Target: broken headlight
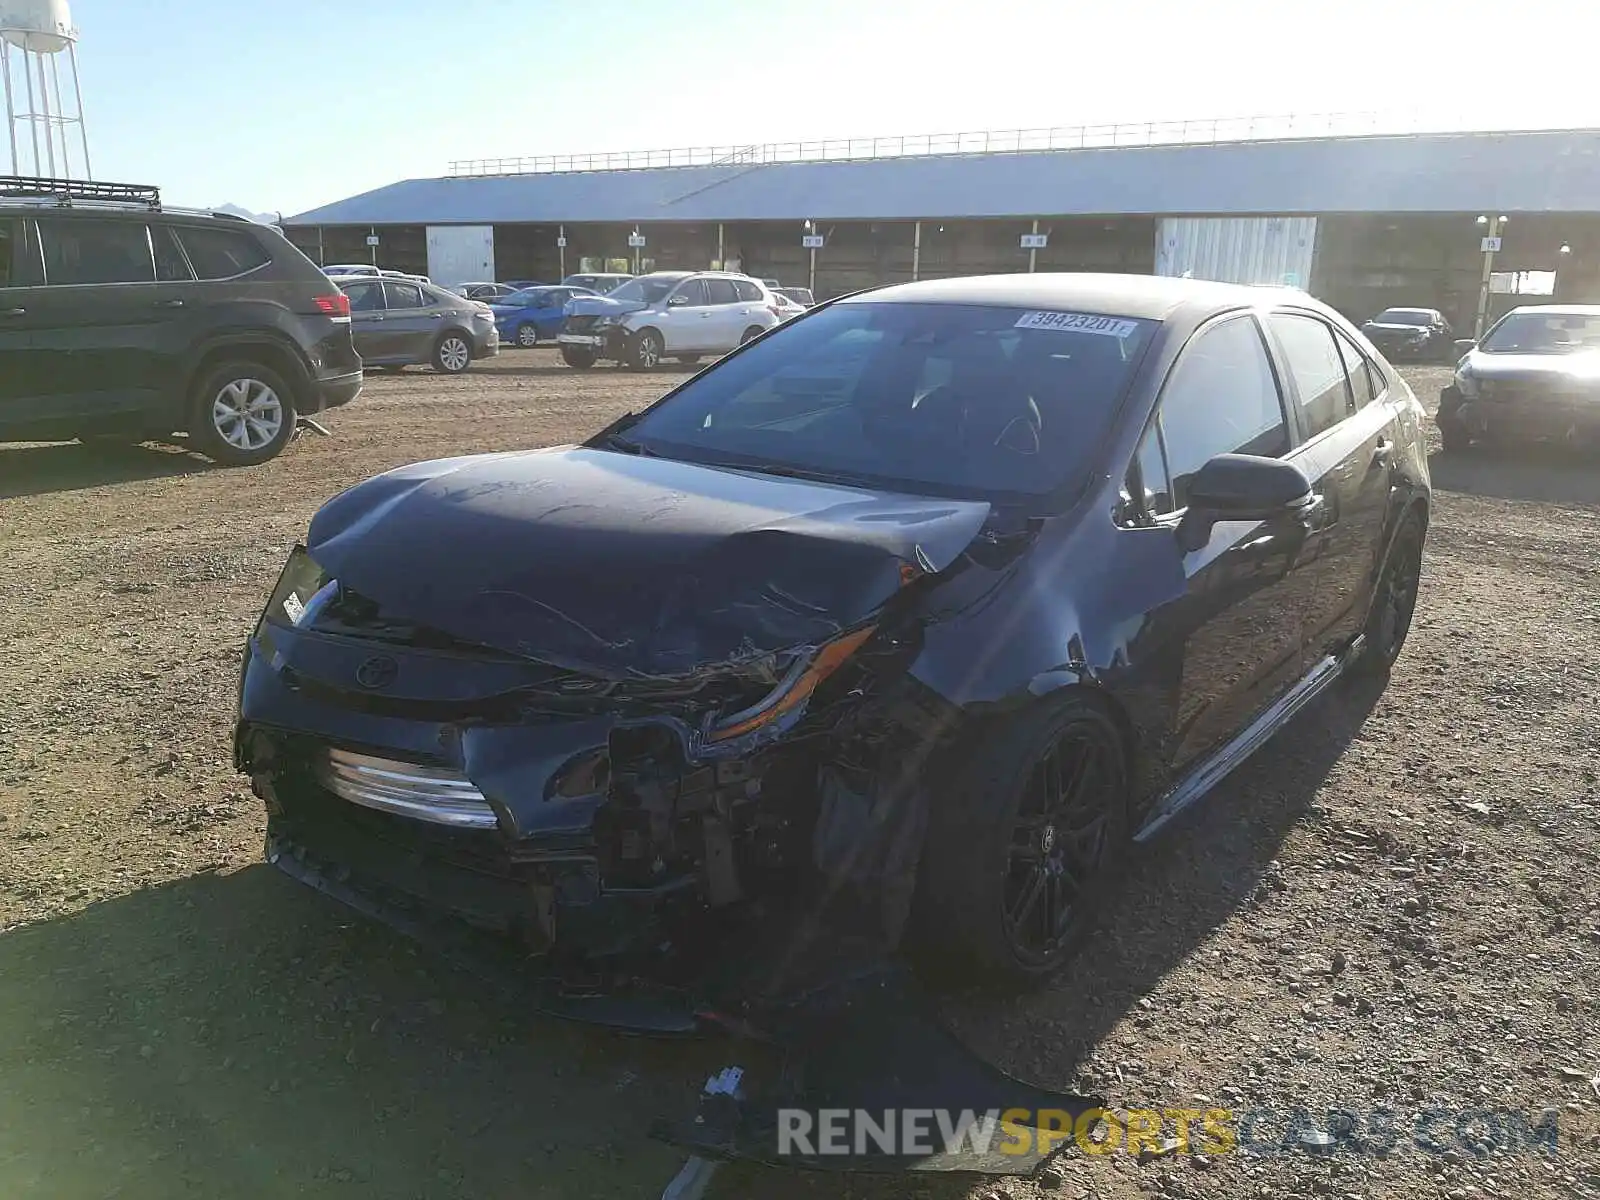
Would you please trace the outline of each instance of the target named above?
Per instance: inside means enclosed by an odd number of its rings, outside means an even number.
[[[799,656],[773,689],[757,704],[712,721],[706,730],[706,741],[719,742],[746,735],[796,712],[806,703],[821,683],[841,667],[876,631],[876,626],[869,626],[844,635],[824,644],[812,653]]]
[[[273,590],[257,628],[259,632],[263,622],[293,627],[303,626],[314,620],[317,612],[331,600],[337,591],[337,585],[309,554],[304,546],[297,545],[292,552]]]

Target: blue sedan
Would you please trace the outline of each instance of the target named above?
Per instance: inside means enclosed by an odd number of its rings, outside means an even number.
[[[542,286],[522,290],[504,297],[492,304],[501,342],[531,349],[542,342],[554,340],[563,328],[565,306],[571,298],[598,294],[589,289],[569,286]]]

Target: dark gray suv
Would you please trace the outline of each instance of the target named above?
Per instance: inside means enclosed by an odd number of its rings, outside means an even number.
[[[0,440],[142,440],[186,432],[195,448],[227,465],[254,465],[275,457],[294,435],[297,418],[349,403],[362,389],[362,365],[352,340],[349,299],[276,229],[224,214],[165,209],[155,188],[0,176]]]

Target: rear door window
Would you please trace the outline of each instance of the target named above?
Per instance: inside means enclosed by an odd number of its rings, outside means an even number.
[[[1354,344],[1351,340],[1339,331],[1335,330],[1336,341],[1343,360],[1355,407],[1359,409],[1372,402],[1385,390],[1385,385],[1375,366]]]
[[[1267,319],[1283,350],[1290,375],[1294,379],[1307,439],[1334,427],[1348,416],[1353,408],[1345,366],[1331,328],[1313,316],[1289,313],[1274,313]]]
[[[270,261],[270,257],[252,235],[242,230],[195,226],[187,226],[179,230],[179,237],[199,278],[205,280],[220,280],[233,278],[253,271]]]
[[[47,284],[53,286],[142,283],[154,283],[155,275],[151,247],[146,225],[139,221],[72,218],[68,219],[47,219],[40,222],[40,235],[44,258]]]
[[[706,304],[713,305],[733,304],[739,302],[739,296],[732,280],[717,278],[703,280],[707,294]]]
[[[43,266],[35,225],[31,220],[0,220],[0,287],[20,287],[39,286],[43,281]]]
[[[763,297],[760,286],[752,281],[742,280],[732,281],[739,300],[747,302],[761,301]]]
[[[161,225],[150,226],[150,232],[158,282],[189,282],[195,278],[171,229]]]

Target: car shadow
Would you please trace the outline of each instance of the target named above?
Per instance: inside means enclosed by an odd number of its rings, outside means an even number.
[[[214,469],[216,465],[181,446],[146,444],[97,444],[67,443],[0,447],[0,500],[191,474]]]
[[[1594,452],[1561,445],[1534,443],[1491,447],[1475,446],[1464,452],[1435,452],[1430,458],[1430,473],[1434,490],[1469,494],[1487,498],[1600,507],[1600,472],[1596,472]]]
[[[176,1194],[425,1197],[540,1195],[656,1196],[684,1160],[682,1154],[646,1138],[651,1118],[691,1112],[696,1088],[730,1053],[724,1045],[633,1039],[531,1016],[506,997],[441,964],[387,930],[338,907],[262,864],[225,875],[207,873],[91,906],[77,914],[0,935],[0,1195],[170,1197]]]
[[[1384,691],[1382,682],[1356,676],[1337,684],[1288,724],[1262,749],[1146,847],[1135,847],[1124,878],[1106,900],[1106,910],[1083,952],[1051,987],[1007,999],[976,990],[944,997],[944,1009],[953,1029],[976,1051],[1025,1081],[1066,1091],[1086,1068],[1091,1077],[1078,1086],[1120,1104],[1135,1105],[1152,1099],[1138,1090],[1148,1083],[1132,1075],[1123,1082],[1092,1066],[1097,1048],[1158,984],[1196,952],[1242,907],[1258,902],[1285,837],[1298,821],[1322,819],[1312,800],[1350,744],[1357,739]],[[1181,1016],[1152,1014],[1158,1025],[1181,1019],[1198,1032],[1218,1014],[1200,1008]],[[1337,927],[1329,928],[1330,947],[1337,944]]]

